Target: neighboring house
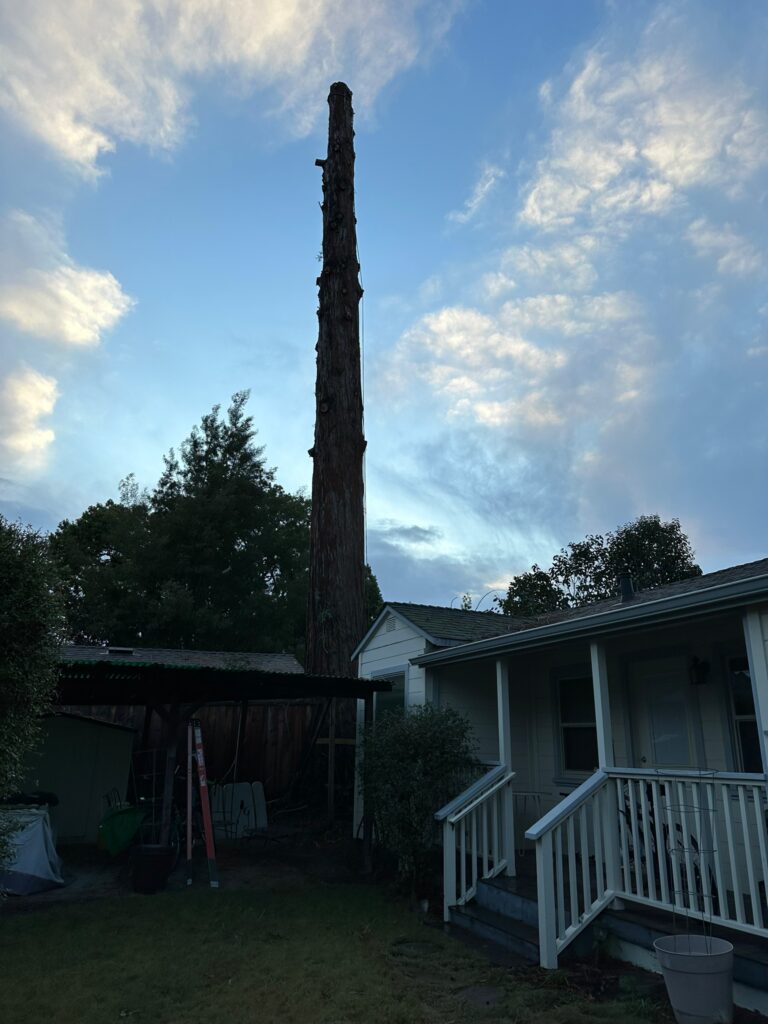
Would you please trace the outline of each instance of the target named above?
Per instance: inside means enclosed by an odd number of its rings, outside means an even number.
[[[505,624],[477,639],[440,635],[438,609],[428,609],[435,623],[431,632],[413,605],[388,604],[358,649],[362,676],[402,672],[406,705],[428,700],[457,707],[471,717],[488,774],[443,810],[446,919],[500,939],[551,967],[580,932],[617,899],[668,913],[667,931],[701,921],[768,939],[766,792],[768,717],[768,558],[646,591],[546,616],[533,622]],[[527,922],[528,934],[516,928],[515,917]],[[483,614],[443,612],[485,619]]]

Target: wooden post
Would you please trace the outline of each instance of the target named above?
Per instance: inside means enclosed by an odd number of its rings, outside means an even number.
[[[236,742],[236,748],[233,773],[233,782],[240,782],[240,768],[242,757],[242,749],[244,742],[249,707],[248,700],[241,701],[240,712]]]
[[[363,416],[358,308],[363,289],[359,285],[354,198],[354,162],[352,93],[343,82],[332,84],[329,96],[329,129],[327,158],[315,162],[323,169],[323,265],[319,286],[315,436],[310,455],[314,459],[310,540],[310,568],[305,669],[308,673],[355,676],[358,668],[349,659],[365,631],[364,589]]]
[[[328,778],[327,782],[328,790],[327,796],[328,802],[328,825],[332,826],[335,819],[335,764],[336,742],[336,699],[331,699],[329,711],[328,742]]]
[[[161,824],[159,843],[164,846],[169,844],[172,811],[174,779],[178,750],[180,711],[179,705],[173,705],[169,709],[166,721],[166,760],[164,778]]]
[[[598,753],[598,765],[601,770],[614,766],[613,741],[608,678],[604,645],[592,641],[590,647],[592,676]]]

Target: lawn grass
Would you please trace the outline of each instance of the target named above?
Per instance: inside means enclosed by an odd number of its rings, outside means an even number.
[[[564,974],[533,971],[528,976],[495,966],[436,928],[430,928],[380,887],[358,884],[333,885],[316,882],[291,888],[223,890],[191,889],[144,897],[104,899],[0,917],[0,1020],[20,1024],[102,1024],[129,1020],[141,1024],[244,1024],[254,1022],[289,1024],[420,1024],[467,1024],[471,1021],[570,1024],[595,1021],[628,1024],[671,1019],[666,1010],[629,992],[626,998],[595,1001],[574,990]],[[471,985],[493,985],[504,990],[500,1001],[489,1007],[466,1004],[460,992]]]

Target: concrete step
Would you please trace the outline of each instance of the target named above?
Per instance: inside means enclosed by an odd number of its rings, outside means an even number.
[[[521,893],[514,884],[515,879],[494,878],[477,882],[476,904],[502,915],[522,922],[534,928],[538,928],[538,905],[535,899]]]
[[[523,922],[504,915],[473,902],[464,906],[451,908],[451,925],[463,929],[481,940],[492,943],[533,963],[539,963],[538,929]]]

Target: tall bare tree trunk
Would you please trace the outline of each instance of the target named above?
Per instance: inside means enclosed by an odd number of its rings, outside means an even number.
[[[307,626],[306,671],[335,675],[357,675],[350,655],[365,632],[364,583],[363,425],[358,308],[362,292],[359,282],[354,201],[354,162],[352,93],[343,82],[332,84],[328,100],[330,109],[327,159],[315,161],[323,170],[323,267],[319,285],[315,439],[310,454],[314,458],[310,552],[310,587]]]

